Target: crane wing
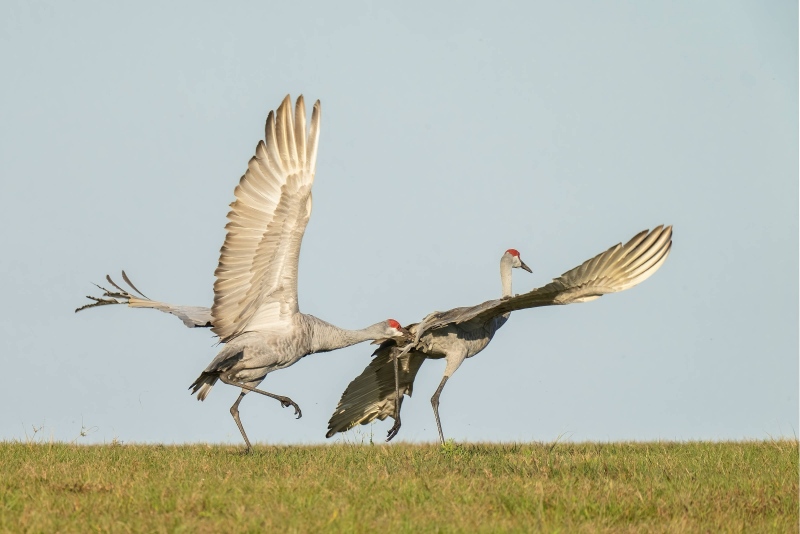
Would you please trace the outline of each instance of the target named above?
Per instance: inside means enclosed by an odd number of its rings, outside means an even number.
[[[508,298],[491,300],[472,307],[457,308],[444,312],[434,312],[424,319],[417,331],[417,340],[426,332],[453,323],[461,323],[475,319],[480,322],[488,320],[499,315],[522,309],[552,305],[561,305],[594,300],[605,294],[626,290],[642,282],[654,274],[662,265],[670,253],[672,242],[672,227],[661,225],[651,231],[643,230],[624,245],[618,244],[555,279],[551,283],[523,294]]]
[[[297,99],[293,117],[290,98],[288,94],[276,112],[269,111],[265,129],[265,141],[260,141],[244,175],[234,192],[236,198],[228,215],[227,232],[215,274],[212,330],[225,342],[243,332],[269,329],[273,331],[288,327],[292,316],[299,311],[297,297],[297,272],[301,242],[312,209],[311,190],[315,173],[321,113],[320,101],[315,102],[308,134],[306,130],[306,117],[303,96]]]
[[[133,308],[149,308],[154,309],[177,316],[188,328],[199,327],[212,327],[212,321],[211,309],[206,307],[174,305],[150,299],[140,292],[131,282],[123,270],[122,277],[129,286],[133,293],[123,288],[115,282],[107,275],[106,279],[116,290],[109,290],[101,286],[96,286],[104,292],[101,297],[86,296],[93,301],[78,308],[74,312],[94,307],[117,304],[125,304]]]
[[[345,431],[359,424],[366,424],[376,419],[383,420],[389,417],[394,417],[396,396],[395,389],[395,377],[393,361],[394,355],[399,355],[401,351],[392,339],[381,344],[374,354],[374,358],[361,374],[350,383],[343,394],[335,411],[329,421],[326,437],[330,438],[336,433]],[[398,361],[398,372],[401,406],[404,394],[412,395],[413,382],[419,369],[425,360],[424,355],[415,351],[411,351],[401,355]]]

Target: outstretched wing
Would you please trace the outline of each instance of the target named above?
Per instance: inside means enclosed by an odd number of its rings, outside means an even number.
[[[499,315],[522,309],[552,305],[561,305],[594,300],[605,294],[626,290],[642,282],[654,274],[665,261],[671,250],[672,227],[661,225],[650,231],[642,231],[624,245],[618,244],[560,276],[547,285],[514,297],[493,300],[471,307],[458,308],[445,312],[434,312],[423,320],[417,332],[417,340],[426,332],[453,323],[462,323],[473,319],[485,321]]]
[[[376,419],[383,420],[387,417],[394,417],[396,396],[395,391],[395,378],[393,356],[401,352],[393,340],[383,342],[374,354],[374,358],[361,374],[349,384],[328,424],[327,439],[339,432],[343,432],[359,424],[366,424]],[[412,395],[413,382],[419,369],[425,360],[425,356],[413,350],[400,356],[398,363],[398,372],[401,406],[404,394]]]
[[[117,290],[109,290],[101,286],[96,286],[104,292],[101,297],[86,296],[93,301],[78,308],[74,312],[90,308],[108,305],[125,304],[133,308],[149,308],[154,309],[177,316],[188,328],[199,327],[212,327],[212,321],[211,309],[206,307],[174,305],[150,299],[138,290],[132,283],[123,270],[122,277],[129,286],[133,293],[123,288],[114,282],[108,274],[106,280]]]
[[[269,112],[266,124],[266,142],[260,141],[244,175],[234,193],[236,198],[228,215],[227,234],[221,250],[219,264],[215,274],[212,330],[225,342],[244,331],[279,330],[288,326],[293,315],[298,312],[297,289],[297,275],[300,246],[311,212],[311,190],[315,172],[321,113],[320,101],[315,102],[308,134],[303,96],[298,97],[293,117],[290,98],[288,94],[276,112]]]

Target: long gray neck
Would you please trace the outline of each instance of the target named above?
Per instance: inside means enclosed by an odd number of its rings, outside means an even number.
[[[507,297],[512,296],[512,267],[511,263],[512,261],[510,255],[505,254],[501,257],[500,268],[500,273],[502,288],[502,297]]]
[[[340,328],[314,317],[305,315],[311,327],[312,340],[311,353],[323,352],[330,351],[346,347],[366,341],[385,338],[386,336],[386,326],[385,322],[381,322],[360,330],[349,330]]]

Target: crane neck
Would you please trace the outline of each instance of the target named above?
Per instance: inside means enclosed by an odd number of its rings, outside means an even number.
[[[502,289],[502,297],[508,297],[512,296],[512,261],[509,255],[505,254],[501,257],[500,266],[500,274]]]
[[[311,338],[312,340],[311,353],[325,352],[347,347],[366,341],[385,338],[386,336],[386,326],[385,322],[380,322],[363,329],[355,330],[343,329],[312,316],[306,315],[305,317],[309,318],[311,325]]]

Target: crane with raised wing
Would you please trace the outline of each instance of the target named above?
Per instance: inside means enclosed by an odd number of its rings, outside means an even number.
[[[395,421],[387,436],[387,442],[396,436],[401,426],[400,411],[403,395],[412,395],[414,378],[426,359],[446,359],[446,365],[443,377],[431,400],[440,440],[445,443],[439,415],[439,398],[447,381],[464,361],[485,349],[499,328],[506,323],[511,312],[531,308],[591,301],[603,295],[631,288],[653,275],[662,265],[670,253],[672,242],[672,226],[659,226],[651,231],[641,231],[625,244],[617,244],[562,275],[546,285],[523,294],[512,295],[511,275],[513,267],[529,270],[515,249],[509,249],[501,256],[500,267],[502,297],[473,306],[431,313],[420,322],[407,326],[412,337],[383,340],[366,369],[349,384],[329,422],[326,438],[357,425],[392,417]]]
[[[148,299],[123,275],[124,279],[141,298],[126,291],[108,278],[117,291],[106,291],[102,298],[89,297],[93,302],[82,308],[125,303],[133,307],[152,308],[179,316],[187,326],[209,326],[224,345],[218,354],[189,387],[199,400],[204,400],[218,380],[242,390],[230,410],[249,451],[251,446],[240,419],[238,407],[247,392],[254,392],[276,399],[285,407],[292,406],[298,418],[302,415],[299,407],[291,398],[257,389],[268,373],[290,366],[308,354],[330,351],[365,341],[379,339],[405,339],[409,334],[396,320],[389,319],[359,330],[346,330],[299,311],[297,291],[297,275],[301,243],[312,209],[311,189],[315,175],[321,115],[320,101],[315,102],[308,130],[303,96],[298,97],[293,114],[291,98],[287,95],[277,110],[268,112],[264,140],[259,142],[246,170],[234,192],[235,199],[227,216],[226,235],[215,274],[214,301],[209,313],[208,308],[176,306]]]

